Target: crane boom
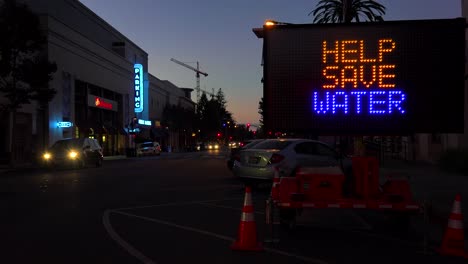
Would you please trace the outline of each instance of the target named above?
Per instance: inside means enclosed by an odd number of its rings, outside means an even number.
[[[171,58],[170,60],[176,63],[192,70],[196,72],[197,73],[204,75],[206,78],[208,75],[208,74],[204,72],[203,72],[198,69],[186,64],[175,59]],[[197,62],[197,66],[198,68],[198,64]]]
[[[192,70],[196,72],[196,80],[197,82],[195,90],[197,91],[197,104],[200,99],[200,94],[201,90],[200,85],[200,74],[204,75],[206,78],[208,75],[208,74],[199,70],[199,64],[197,60],[197,68],[195,68],[182,62],[177,60],[173,58],[170,59],[170,60],[180,65]]]

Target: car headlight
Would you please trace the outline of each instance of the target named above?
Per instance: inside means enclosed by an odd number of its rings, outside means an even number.
[[[215,149],[219,149],[219,145],[215,145],[214,147]]]
[[[68,158],[74,159],[78,157],[78,152],[74,151],[70,151],[68,156],[70,157]]]
[[[212,149],[212,146],[210,145],[209,144],[208,149]]]
[[[52,157],[50,153],[44,153],[43,156],[44,159],[47,160],[48,160]]]

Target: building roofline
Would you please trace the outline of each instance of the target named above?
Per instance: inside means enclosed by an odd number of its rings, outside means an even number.
[[[148,57],[148,53],[134,42],[127,37],[106,21],[85,5],[79,1],[77,0],[64,0],[67,2],[72,5],[74,4],[79,6],[81,8],[99,23],[101,23],[101,26],[106,28],[107,30],[108,28],[111,33],[115,34],[124,39],[134,46],[142,52]]]

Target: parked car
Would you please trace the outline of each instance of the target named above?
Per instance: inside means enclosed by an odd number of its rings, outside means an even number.
[[[340,154],[324,142],[306,139],[267,139],[257,144],[252,148],[240,150],[240,160],[235,160],[233,166],[233,174],[244,179],[250,179],[271,180],[274,175],[275,167],[278,167],[281,176],[294,176],[297,169],[301,167],[337,167],[346,175],[352,174],[351,159]]]
[[[149,141],[151,142],[145,142],[137,144],[137,156],[160,155],[161,153],[161,147],[159,143],[157,142],[153,142]]]
[[[228,160],[227,161],[227,166],[229,170],[232,170],[233,166],[235,160],[240,160],[240,151],[254,147],[257,144],[263,141],[265,139],[249,139],[251,140],[247,140],[238,142],[238,147],[234,147],[230,149],[230,155]]]
[[[103,154],[101,146],[96,139],[86,138],[73,138],[69,139],[57,140],[48,150],[43,153],[41,161],[43,165],[47,167],[64,166],[70,166],[83,167],[90,165],[98,167],[102,166],[103,160]]]

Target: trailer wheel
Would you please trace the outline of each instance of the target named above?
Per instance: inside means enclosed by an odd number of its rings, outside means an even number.
[[[295,209],[280,209],[279,213],[280,215],[280,223],[282,228],[289,230],[294,230],[296,226],[296,213]]]
[[[409,213],[405,212],[388,212],[387,217],[388,223],[392,230],[398,233],[405,234],[410,230],[411,216]]]

